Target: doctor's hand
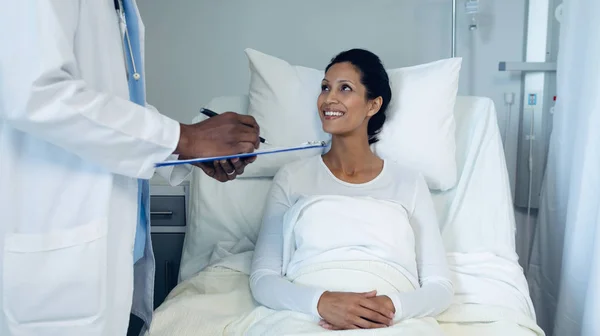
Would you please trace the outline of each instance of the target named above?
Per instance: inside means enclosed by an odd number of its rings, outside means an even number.
[[[204,171],[204,173],[218,181],[222,182],[226,182],[235,179],[239,175],[243,174],[245,166],[255,161],[256,156],[253,157],[241,158],[236,158],[229,160],[225,160],[215,161],[211,163],[201,163],[196,165]]]
[[[174,153],[181,156],[193,158],[219,156],[253,152],[260,145],[259,136],[260,130],[258,125],[253,117],[232,112],[226,112],[192,125],[180,124],[180,140]]]
[[[392,325],[394,313],[390,310],[381,307],[380,303],[371,299],[376,297],[376,291],[365,293],[326,292],[320,297],[317,308],[319,313],[323,320],[320,324],[324,328],[333,330],[362,329],[383,328]]]
[[[241,158],[236,158],[229,160],[223,160],[203,163],[193,164],[193,165],[202,169],[205,174],[220,182],[226,182],[234,179],[243,173],[246,166],[256,160],[256,155],[251,157]],[[191,159],[190,157],[182,156],[180,154],[179,159],[184,160]]]

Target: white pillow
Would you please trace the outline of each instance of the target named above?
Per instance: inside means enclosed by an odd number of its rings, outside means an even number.
[[[457,182],[457,166],[455,156],[456,150],[454,108],[458,91],[459,77],[462,58],[452,58],[410,67],[388,70],[392,92],[392,99],[386,113],[387,118],[379,135],[379,141],[372,146],[373,150],[380,157],[406,165],[422,172],[430,189],[447,190],[455,186]]]
[[[392,89],[392,100],[386,112],[388,118],[379,137],[380,141],[372,147],[381,158],[406,164],[423,173],[431,189],[446,190],[452,188],[456,183],[455,141],[454,137],[455,125],[453,110],[457,94],[461,58],[452,58],[410,67],[388,70]],[[317,99],[320,92],[320,84],[324,74],[323,70],[291,65],[285,61],[252,49],[245,49],[251,72],[248,113],[256,119],[261,128],[261,134],[275,146],[297,145],[302,142],[316,140],[327,140],[331,137],[323,131],[317,109]],[[321,154],[320,151],[295,152],[293,156],[275,155],[259,157],[255,163],[251,173],[242,177],[273,176],[283,164],[299,158]]]
[[[246,48],[251,75],[248,97],[249,98],[248,115],[252,115],[260,126],[261,136],[269,142],[271,146],[262,144],[260,149],[273,147],[290,146],[295,146],[308,141],[327,141],[332,137],[323,131],[320,119],[316,109],[317,99],[320,93],[320,83],[323,76],[323,71],[299,66],[293,66],[283,60]],[[316,149],[290,152],[273,155],[259,156],[253,164],[248,166],[241,178],[262,177],[273,177],[281,166],[289,162],[308,157],[322,154],[324,149]]]

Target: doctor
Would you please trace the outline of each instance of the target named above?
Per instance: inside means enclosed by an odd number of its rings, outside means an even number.
[[[148,231],[148,179],[154,175],[154,163],[180,155],[187,157],[252,152],[258,145],[258,127],[253,118],[230,113],[193,125],[181,125],[145,103],[144,30],[134,0],[118,0],[118,6],[111,0],[20,0],[5,2],[0,13],[0,170],[0,328],[0,335],[117,336],[126,335],[130,310],[149,324],[152,315],[154,274],[154,261]],[[239,161],[202,169],[218,180],[235,178],[248,162]],[[174,184],[180,183],[191,168],[170,169],[159,172]]]

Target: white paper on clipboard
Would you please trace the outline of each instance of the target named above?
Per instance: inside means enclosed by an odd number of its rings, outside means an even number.
[[[228,159],[249,157],[256,156],[265,155],[288,152],[311,149],[316,148],[323,148],[327,146],[327,141],[314,141],[312,142],[308,142],[297,146],[289,147],[276,147],[262,150],[258,150],[254,152],[250,153],[237,154],[224,156],[209,157],[192,159],[184,160],[177,160],[165,161],[155,164],[155,167],[173,166],[185,164],[192,164],[196,163],[209,162]]]

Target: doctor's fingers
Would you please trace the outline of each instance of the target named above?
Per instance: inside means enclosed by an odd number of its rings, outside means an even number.
[[[260,128],[254,117],[246,115],[235,114],[240,122],[241,123],[251,127],[255,129],[258,133],[260,132]]]
[[[215,162],[211,162],[195,164],[197,167],[201,168],[206,175],[220,182],[226,182],[229,180],[223,169],[220,168],[220,166],[217,161],[213,161]],[[218,169],[216,168],[218,165]]]
[[[244,160],[239,158],[234,158],[230,160],[230,162],[233,166],[235,170],[237,175],[239,175],[243,174],[245,167],[248,163]]]
[[[221,160],[220,159],[219,164],[221,168],[225,173],[226,175],[228,180],[232,180],[235,179],[238,173],[237,169],[234,167],[233,163],[228,160]]]
[[[255,161],[256,161],[257,156],[249,156],[251,157],[247,157],[243,159],[244,163],[244,166],[254,162]]]
[[[259,132],[252,128],[247,126],[239,125],[232,129],[232,131],[230,134],[232,142],[245,143],[243,142],[251,143],[253,148],[258,148],[260,144]]]
[[[215,161],[213,162],[213,166],[215,170],[215,174],[213,178],[221,182],[226,182],[235,179],[237,175],[234,169],[227,167],[229,168],[224,168],[223,165],[227,165],[229,163],[226,163],[222,164],[220,160],[219,161]],[[231,169],[233,170],[228,170]]]
[[[216,171],[212,163],[199,163],[194,166],[196,166],[203,170],[203,171],[207,176],[212,177],[214,178]]]
[[[238,142],[238,143],[234,145],[234,150],[238,153],[250,153],[254,152],[255,148],[256,147],[254,143],[248,142]]]

